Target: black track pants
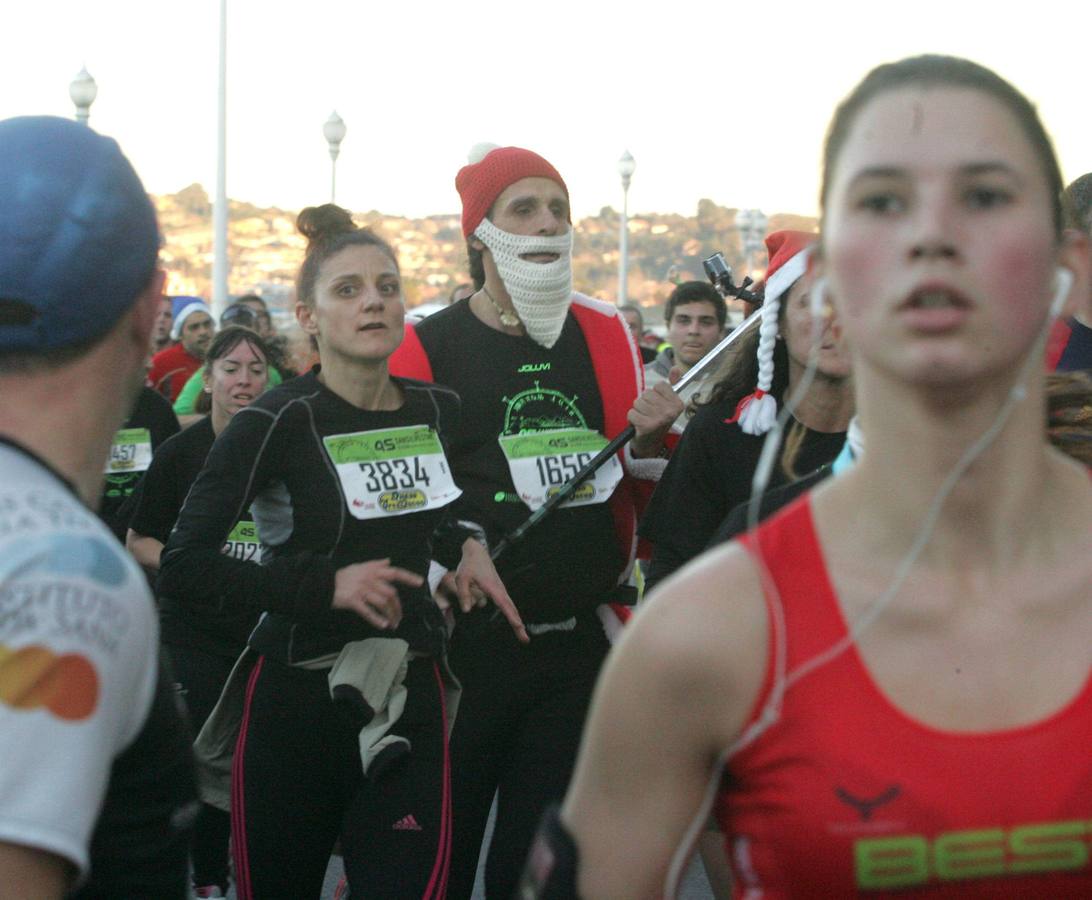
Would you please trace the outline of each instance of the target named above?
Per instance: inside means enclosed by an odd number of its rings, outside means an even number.
[[[471,897],[480,847],[494,793],[498,793],[498,816],[486,866],[486,896],[506,900],[513,896],[532,839],[546,806],[561,799],[570,779],[590,697],[609,644],[595,614],[580,619],[574,631],[537,634],[526,647],[517,642],[506,622],[491,620],[489,611],[462,617],[452,639],[451,666],[464,688],[452,737],[455,825],[450,894],[452,900]]]
[[[362,774],[356,727],[328,695],[327,672],[295,669],[262,657],[251,676],[243,722],[235,756],[232,783],[232,824],[238,895],[243,900],[318,898],[334,841],[339,836],[352,898],[441,898],[446,890],[451,838],[449,768],[447,764],[444,698],[436,664],[428,659],[412,660],[406,680],[408,696],[405,712],[392,731],[409,739],[413,750],[366,777]]]
[[[164,646],[170,659],[174,676],[180,688],[185,702],[194,736],[198,734],[218,700],[235,660],[226,656],[210,652],[199,647],[172,644]],[[207,804],[202,804],[194,826],[191,849],[194,886],[219,885],[226,893],[229,877],[229,852],[230,818],[228,813]]]

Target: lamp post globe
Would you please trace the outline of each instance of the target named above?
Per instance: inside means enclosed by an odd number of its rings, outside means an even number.
[[[84,65],[69,85],[69,96],[76,108],[76,120],[83,124],[88,124],[90,107],[97,96],[97,84]]]
[[[624,190],[628,189],[631,179],[636,167],[635,159],[627,149],[619,159],[617,166],[619,175],[621,177]]]
[[[340,146],[346,135],[347,128],[344,122],[337,112],[333,111],[323,126],[323,135],[327,142],[331,161],[331,203],[335,202],[336,192],[336,163],[340,150]]]

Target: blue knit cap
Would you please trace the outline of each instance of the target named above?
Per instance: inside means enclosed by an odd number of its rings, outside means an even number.
[[[115,141],[73,121],[54,117],[19,117],[0,121],[0,351],[42,351],[67,347],[104,335],[133,304],[153,276],[160,244],[154,209],[136,174]]]

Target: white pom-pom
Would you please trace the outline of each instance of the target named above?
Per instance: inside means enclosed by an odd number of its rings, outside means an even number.
[[[743,432],[753,435],[764,435],[774,427],[777,417],[777,402],[771,394],[764,394],[760,397],[750,397],[741,407],[738,419],[739,426]]]
[[[480,142],[471,147],[468,153],[468,164],[476,164],[480,162],[493,150],[499,148],[498,144],[487,142]]]

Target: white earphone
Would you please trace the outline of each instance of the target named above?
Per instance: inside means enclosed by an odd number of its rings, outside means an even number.
[[[827,281],[826,277],[818,277],[811,288],[810,299],[810,314],[813,320],[821,318],[824,314],[825,297],[827,285]]]
[[[1075,279],[1073,272],[1068,267],[1058,266],[1055,271],[1054,286],[1055,293],[1050,308],[1049,315],[1051,319],[1057,318],[1062,313]]]

